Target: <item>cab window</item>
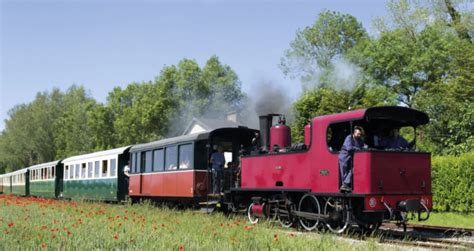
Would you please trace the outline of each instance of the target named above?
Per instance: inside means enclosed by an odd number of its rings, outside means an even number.
[[[351,132],[350,122],[338,122],[340,123],[336,123],[329,125],[326,136],[328,149],[332,152],[336,152],[340,151],[345,139]]]

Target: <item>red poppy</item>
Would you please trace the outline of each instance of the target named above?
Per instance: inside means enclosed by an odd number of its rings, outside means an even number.
[[[115,234],[113,238],[116,240],[118,240],[119,237],[118,234]]]
[[[44,243],[42,243],[41,246],[42,248],[46,248],[46,244]]]
[[[8,226],[10,228],[14,226],[14,223],[9,223]]]
[[[182,251],[184,250],[184,246],[185,245],[181,244],[179,250]]]

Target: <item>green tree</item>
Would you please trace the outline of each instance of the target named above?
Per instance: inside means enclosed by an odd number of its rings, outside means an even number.
[[[0,136],[0,162],[10,171],[35,164],[53,160],[56,154],[56,147],[54,143],[54,135],[55,131],[54,124],[59,114],[59,110],[62,98],[62,94],[58,89],[54,89],[51,93],[38,93],[34,101],[28,104],[24,104],[16,106],[9,111],[9,118],[5,122],[5,128]]]
[[[316,83],[333,84],[328,82],[327,76],[331,74],[334,67],[334,60],[342,58],[350,49],[355,47],[359,43],[367,39],[367,34],[364,28],[353,16],[330,11],[322,11],[319,15],[314,24],[302,30],[297,31],[295,39],[290,43],[290,49],[286,50],[280,65],[285,75],[295,78],[299,77],[302,82],[312,84]]]
[[[93,139],[93,132],[89,126],[89,122],[91,119],[91,111],[98,105],[96,101],[87,94],[83,86],[76,86],[74,85],[65,92],[61,105],[61,109],[58,117],[54,123],[55,130],[54,143],[56,147],[56,158],[61,159],[69,156],[91,152],[95,147]]]
[[[464,11],[458,1],[454,5],[451,1],[447,0],[442,2],[421,2],[393,1],[389,3],[389,22],[378,22],[380,29],[380,36],[365,44],[361,44],[357,50],[351,51],[352,60],[362,67],[365,73],[375,80],[375,83],[392,88],[399,95],[399,102],[404,104],[427,112],[431,119],[430,124],[421,129],[423,137],[420,144],[425,150],[429,150],[437,154],[459,154],[472,148],[473,124],[472,126],[473,83],[474,48],[472,44],[472,11]]]

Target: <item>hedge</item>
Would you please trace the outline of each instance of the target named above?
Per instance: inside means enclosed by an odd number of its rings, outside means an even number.
[[[432,158],[432,181],[433,203],[433,208],[438,211],[467,212],[474,212],[474,186],[471,184],[474,180],[474,151],[458,156],[438,156]]]

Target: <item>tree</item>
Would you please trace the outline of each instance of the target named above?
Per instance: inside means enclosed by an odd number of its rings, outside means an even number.
[[[54,159],[56,154],[56,147],[54,143],[54,135],[55,131],[54,124],[60,114],[59,110],[62,100],[62,94],[58,89],[54,89],[51,93],[38,93],[34,101],[28,104],[17,105],[9,111],[9,118],[5,122],[5,128],[0,136],[0,162],[10,171],[36,164],[50,161]]]
[[[160,90],[156,84],[151,82],[145,83],[133,83],[129,85],[123,90],[117,86],[110,94],[107,99],[107,110],[112,113],[114,133],[113,139],[115,143],[115,147],[126,145],[146,142],[159,139],[166,135],[168,129],[167,124],[169,118],[166,116],[168,107],[163,101]]]
[[[209,117],[223,119],[227,113],[233,111],[240,112],[243,108],[244,95],[241,90],[241,85],[236,73],[228,66],[220,63],[218,57],[212,56],[206,63],[202,70],[194,60],[189,60],[185,59],[179,62],[178,67],[172,67],[167,70],[167,75],[161,75],[157,84],[166,83],[166,91],[173,94],[177,99],[172,102],[178,104],[171,118],[169,135],[177,135],[181,133],[193,117]]]
[[[290,47],[285,53],[280,65],[285,75],[292,77],[299,77],[302,82],[312,85],[317,84],[317,86],[331,84],[326,82],[326,76],[331,74],[331,72],[334,67],[334,60],[342,59],[345,53],[367,38],[367,34],[365,30],[355,17],[347,14],[342,14],[337,12],[323,11],[319,15],[315,23],[311,26],[307,27],[301,31],[297,31],[295,39],[291,42]]]
[[[420,2],[394,1],[389,4],[390,22],[391,26],[379,21],[379,25],[381,33],[379,37],[351,52],[352,60],[362,67],[365,73],[375,80],[376,84],[384,85],[393,89],[399,96],[399,102],[407,106],[416,108],[427,112],[431,119],[429,124],[420,130],[423,136],[419,146],[436,154],[458,154],[473,149],[472,137],[473,127],[472,122],[473,84],[474,48],[472,42],[472,11],[465,11],[451,1]]]
[[[56,159],[62,159],[74,155],[87,153],[95,149],[93,132],[89,126],[91,118],[90,112],[98,105],[96,101],[87,94],[83,86],[76,86],[74,85],[68,89],[64,95],[58,118],[54,121],[55,132],[54,143],[56,147]]]

